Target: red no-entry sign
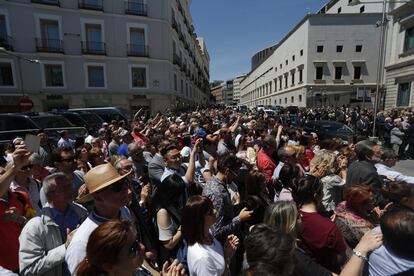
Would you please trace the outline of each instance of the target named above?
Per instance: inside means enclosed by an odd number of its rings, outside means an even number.
[[[25,97],[23,97],[19,99],[18,103],[19,109],[24,111],[28,111],[32,109],[34,105],[33,101],[29,98]]]

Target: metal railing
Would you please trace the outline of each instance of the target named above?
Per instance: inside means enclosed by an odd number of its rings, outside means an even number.
[[[103,9],[103,4],[102,0],[79,0],[78,5],[79,8],[82,9],[86,9],[102,11]]]
[[[31,0],[32,3],[40,4],[51,5],[56,6],[60,6],[60,1],[58,0]]]
[[[81,42],[82,52],[84,54],[101,55],[105,55],[106,53],[106,44],[102,42],[84,41]]]
[[[37,38],[35,39],[36,45],[36,50],[39,52],[48,52],[59,53],[63,53],[63,44],[62,40],[58,39],[45,39]]]
[[[173,56],[173,63],[176,65],[180,66],[181,64],[181,59],[178,55],[174,53]]]
[[[124,2],[125,8],[125,13],[127,14],[143,16],[147,16],[148,14],[147,8],[147,4],[146,4],[141,1],[140,1],[129,0]]]
[[[149,49],[148,45],[131,44],[127,44],[127,52],[128,56],[147,57],[149,56]]]

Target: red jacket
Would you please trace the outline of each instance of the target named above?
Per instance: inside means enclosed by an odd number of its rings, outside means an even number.
[[[266,178],[266,182],[269,186],[273,184],[272,176],[274,171],[276,167],[276,165],[272,158],[267,155],[263,150],[264,149],[260,149],[257,156],[257,162],[258,170],[264,173]]]

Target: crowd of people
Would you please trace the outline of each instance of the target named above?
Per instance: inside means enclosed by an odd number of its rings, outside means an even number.
[[[377,116],[379,143],[368,140],[372,111],[346,108],[307,109],[294,114],[284,113],[274,117],[262,112],[239,113],[231,108],[205,108],[191,111],[160,113],[153,117],[137,112],[130,123],[113,121],[104,123],[97,132],[72,140],[64,130],[58,143],[52,143],[43,131],[36,133],[40,140],[40,149],[30,153],[22,137],[16,137],[0,155],[0,275],[200,275],[414,275],[414,177],[407,176],[392,168],[398,159],[412,157],[414,118],[409,110],[382,112]],[[325,119],[343,122],[356,130],[361,141],[320,140],[316,132],[308,132],[303,126],[304,121]]]

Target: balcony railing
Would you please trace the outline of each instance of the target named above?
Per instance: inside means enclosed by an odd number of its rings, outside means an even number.
[[[127,52],[128,56],[144,57],[148,57],[149,55],[149,50],[147,45],[129,44],[127,44]]]
[[[8,36],[3,36],[5,37],[0,37],[0,47],[2,47],[7,50],[9,51],[13,51],[13,42],[12,37]]]
[[[127,14],[143,16],[147,16],[147,4],[146,4],[141,1],[128,0],[130,1],[124,1],[125,9],[125,13]]]
[[[56,6],[60,6],[60,1],[58,0],[31,0],[32,3],[40,4],[51,5]]]
[[[84,9],[95,10],[102,11],[103,9],[103,4],[102,0],[79,0],[79,1],[78,5],[80,9]]]
[[[105,43],[101,42],[83,41],[81,42],[82,50],[82,54],[102,55],[105,55],[106,53],[106,47]]]
[[[181,59],[178,55],[174,53],[173,56],[173,63],[176,65],[180,66],[181,64]]]
[[[46,52],[59,53],[63,53],[63,44],[62,40],[56,39],[45,39],[37,38],[35,39],[36,45],[36,50],[39,52]]]

